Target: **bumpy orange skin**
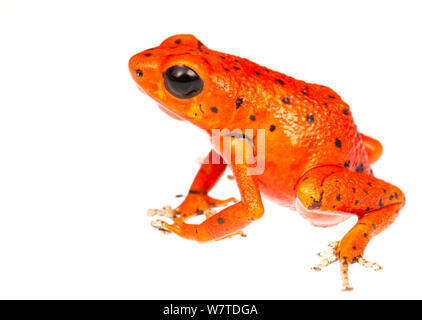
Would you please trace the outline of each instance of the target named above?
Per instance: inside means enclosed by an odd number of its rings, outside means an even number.
[[[241,194],[241,202],[227,208],[198,225],[184,224],[184,218],[206,210],[213,204],[217,205],[226,203],[208,197],[207,193],[222,175],[226,165],[203,165],[192,185],[189,195],[178,209],[182,213],[173,225],[166,225],[170,230],[183,237],[200,241],[221,239],[237,232],[252,221],[262,216],[263,210],[260,193],[284,206],[297,210],[314,225],[325,227],[338,223],[353,215],[359,216],[358,222],[340,243],[337,253],[345,261],[351,263],[361,256],[370,238],[383,230],[392,223],[405,203],[404,195],[400,189],[374,177],[370,164],[376,161],[382,153],[382,145],[376,140],[359,133],[355,124],[349,107],[336,92],[326,86],[307,83],[268,69],[243,58],[211,50],[192,35],[175,35],[162,42],[159,46],[136,54],[129,60],[129,69],[139,88],[159,103],[161,109],[175,118],[188,121],[209,133],[214,129],[244,130],[249,129],[265,129],[265,168],[265,172],[256,176],[247,176],[247,166],[236,165],[228,155],[219,155],[231,166]],[[204,84],[202,92],[189,99],[181,99],[174,96],[165,89],[162,72],[175,65],[184,65],[192,69],[202,78]],[[256,134],[251,145],[246,139],[222,137],[220,142],[225,141],[234,145],[251,146],[256,155]]]
[[[295,208],[295,185],[299,178],[310,168],[327,164],[343,165],[349,160],[349,168],[354,169],[361,163],[365,172],[370,173],[370,163],[363,142],[360,138],[349,107],[333,90],[324,86],[304,82],[258,65],[246,59],[208,49],[195,38],[188,35],[177,35],[167,39],[158,47],[144,51],[131,58],[129,65],[133,77],[148,94],[167,110],[178,113],[180,117],[191,122],[210,133],[212,129],[224,128],[233,129],[261,128],[266,129],[266,171],[259,177],[260,189],[264,195],[287,207]],[[164,89],[162,73],[169,67],[177,64],[185,65],[197,71],[204,81],[204,88],[199,95],[191,99],[178,99]],[[136,74],[137,69],[143,70],[143,77],[139,80]],[[244,101],[236,110],[236,101],[239,97]],[[335,140],[341,141],[341,148],[336,147]],[[211,111],[211,107],[217,107],[217,113]],[[277,128],[270,133],[271,124]],[[255,116],[255,121],[250,120],[251,115]]]

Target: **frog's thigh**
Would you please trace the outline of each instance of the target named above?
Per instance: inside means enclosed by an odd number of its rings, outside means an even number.
[[[341,256],[351,262],[356,257],[363,254],[365,248],[371,238],[385,229],[392,223],[398,215],[399,210],[404,206],[405,200],[403,192],[397,187],[365,173],[353,172],[341,167],[333,166],[323,166],[309,170],[301,179],[296,186],[297,202],[297,209],[315,225],[326,226],[334,223],[326,223],[331,215],[335,218],[331,221],[337,223],[352,215],[356,215],[360,218],[357,223],[346,235],[342,240],[339,249]]]

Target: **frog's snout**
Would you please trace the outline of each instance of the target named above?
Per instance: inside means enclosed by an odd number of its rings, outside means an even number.
[[[129,61],[129,70],[133,79],[134,79],[137,83],[139,79],[143,77],[144,73],[142,66],[142,65],[139,60],[139,54],[135,54],[137,55],[132,56]]]

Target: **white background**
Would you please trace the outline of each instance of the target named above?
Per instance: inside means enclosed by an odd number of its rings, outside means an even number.
[[[419,1],[121,1],[10,1],[0,0],[0,298],[127,298],[131,299],[262,298],[422,298],[421,259],[421,147],[422,114],[421,89],[421,6]],[[378,273],[353,264],[350,271],[354,292],[342,293],[338,264],[318,273],[309,269],[320,260],[315,254],[330,242],[341,238],[353,224],[352,220],[330,229],[314,228],[296,213],[266,201],[266,215],[246,229],[247,238],[234,238],[214,243],[200,244],[161,234],[150,226],[147,209],[179,204],[176,194],[185,194],[198,168],[196,159],[207,154],[210,148],[205,134],[187,123],[179,122],[162,113],[153,101],[138,91],[127,70],[127,62],[131,55],[158,44],[167,37],[179,33],[192,33],[210,48],[238,55],[300,79],[330,86],[348,102],[361,132],[379,139],[384,143],[384,155],[374,167],[375,175],[401,187],[407,195],[407,206],[392,227],[372,241],[366,252],[366,258],[380,263],[385,269]],[[212,195],[223,198],[239,195],[234,183],[224,176]]]

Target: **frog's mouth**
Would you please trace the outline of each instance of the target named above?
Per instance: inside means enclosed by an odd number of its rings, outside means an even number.
[[[194,118],[179,113],[163,105],[159,102],[158,103],[157,99],[141,86],[137,85],[138,89],[143,93],[147,95],[156,101],[160,109],[161,110],[168,115],[173,118],[180,121],[184,121],[194,119]]]
[[[158,104],[159,108],[165,113],[171,117],[177,120],[181,121],[185,121],[186,119],[176,112],[166,107],[159,103]]]

